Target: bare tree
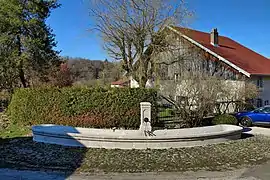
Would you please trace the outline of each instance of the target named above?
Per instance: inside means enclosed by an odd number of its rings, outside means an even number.
[[[160,87],[161,93],[164,99],[173,104],[177,111],[181,119],[184,120],[185,125],[189,127],[194,127],[199,126],[203,123],[203,118],[207,116],[217,114],[221,114],[243,110],[245,106],[249,104],[248,100],[252,99],[257,97],[258,93],[256,85],[253,84],[245,80],[240,80],[236,81],[228,80],[215,76],[211,76],[208,74],[201,72],[196,72],[196,74],[190,74],[175,83],[170,80],[164,81]]]
[[[139,81],[140,85],[144,87],[147,80],[152,74],[153,69],[148,67],[153,67],[153,56],[168,47],[163,30],[166,26],[173,25],[181,25],[185,24],[187,19],[191,14],[185,7],[183,0],[106,0],[90,0],[91,4],[91,14],[95,21],[95,28],[101,35],[105,44],[104,46],[110,56],[118,60],[121,60],[123,69],[128,73],[126,74],[136,76]]]
[[[164,99],[173,104],[177,111],[178,116],[182,119],[187,127],[192,127],[199,126],[202,122],[203,118],[213,112],[216,103],[218,99],[218,95],[221,85],[216,77],[203,76],[201,73],[201,76],[197,76],[191,75],[184,79],[174,82],[171,80],[164,81],[160,87],[161,93]]]
[[[251,82],[247,79],[244,79],[236,81],[228,80],[225,81],[221,79],[222,85],[220,88],[219,93],[220,98],[218,100],[216,104],[216,109],[215,109],[218,114],[224,114],[228,112],[234,112],[246,110],[246,108],[247,108],[252,105],[251,100],[256,98],[258,95],[258,89],[256,85]]]

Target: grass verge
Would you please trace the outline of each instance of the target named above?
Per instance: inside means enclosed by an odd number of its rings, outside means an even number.
[[[30,134],[31,133],[31,129],[32,128],[23,126],[16,124],[10,124],[6,129],[2,130],[0,134],[0,138],[13,138],[26,136]]]
[[[118,149],[114,150],[100,149],[70,148],[57,145],[52,145],[33,142],[31,137],[18,138],[2,139],[0,145],[0,168],[13,168],[39,170],[56,170],[88,173],[99,172],[163,172],[209,170],[226,170],[264,163],[270,159],[270,137],[256,136],[250,138],[219,144],[211,145],[200,147],[185,148],[162,150],[122,150]]]
[[[29,127],[22,126],[18,124],[15,124],[11,122],[8,120],[6,115],[2,112],[0,114],[0,138],[11,138],[22,137],[27,135],[31,133],[31,128]]]

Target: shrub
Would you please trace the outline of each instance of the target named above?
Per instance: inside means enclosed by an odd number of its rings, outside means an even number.
[[[12,121],[29,125],[49,123],[82,127],[110,128],[113,127],[121,127],[129,129],[138,128],[140,124],[140,102],[146,101],[152,103],[152,115],[153,119],[156,119],[156,91],[148,89],[112,88],[86,88],[70,87],[60,88],[53,87],[49,88],[25,89],[19,89],[15,91],[8,109],[8,113]]]
[[[52,71],[49,78],[50,80],[51,85],[62,88],[63,87],[67,87],[72,86],[73,83],[72,74],[71,70],[68,67],[67,63],[62,63],[60,66],[60,68]]]
[[[0,112],[4,110],[6,108],[7,108],[8,105],[11,97],[11,94],[10,93],[6,91],[1,91],[0,89]]]
[[[233,115],[225,114],[221,114],[223,115],[219,115],[215,117],[214,118],[212,122],[214,125],[221,124],[228,124],[235,125],[237,124],[237,120]]]

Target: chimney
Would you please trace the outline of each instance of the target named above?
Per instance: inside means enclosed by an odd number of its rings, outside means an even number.
[[[217,46],[218,46],[218,32],[217,28],[213,28],[215,29],[212,29],[210,36],[210,41],[212,45]]]

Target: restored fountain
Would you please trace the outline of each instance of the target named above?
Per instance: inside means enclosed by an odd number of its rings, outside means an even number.
[[[207,144],[218,143],[230,140],[235,140],[241,138],[242,128],[234,125],[219,125],[193,128],[156,130],[152,132],[151,121],[151,104],[147,102],[140,103],[141,109],[141,122],[139,130],[104,129],[71,127],[49,124],[33,126],[32,128],[34,141],[39,142],[68,146],[83,147],[99,148],[114,149],[147,149],[145,148],[158,149],[175,148],[206,145]]]

